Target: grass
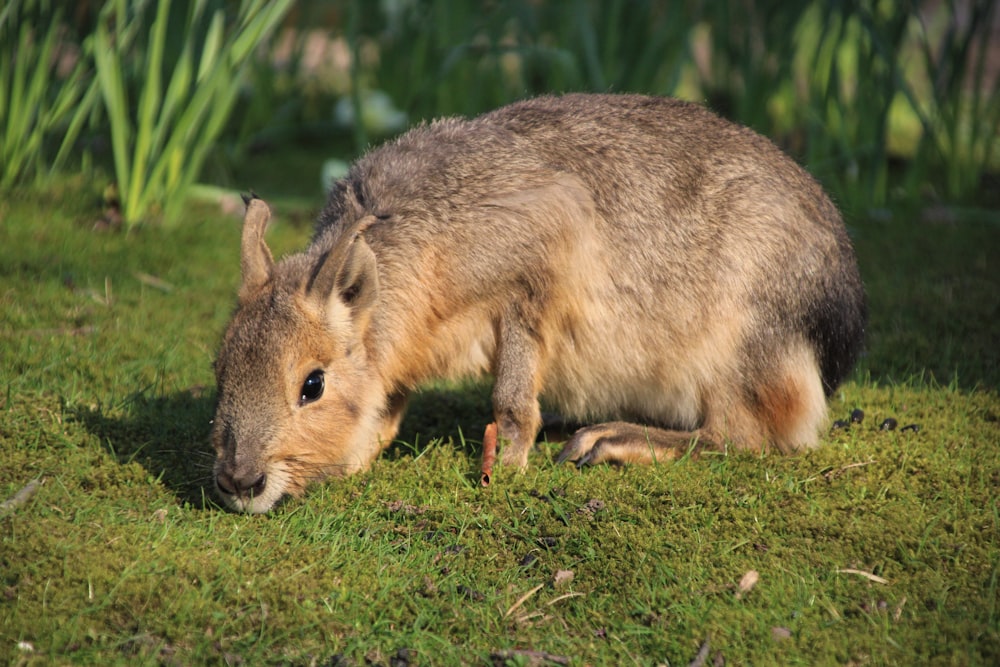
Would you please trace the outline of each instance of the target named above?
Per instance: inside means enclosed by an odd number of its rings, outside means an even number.
[[[995,255],[1000,233],[996,220],[919,215],[851,221],[873,312],[868,353],[857,373],[831,400],[831,417],[843,418],[858,406],[867,413],[862,424],[830,434],[819,451],[796,457],[729,455],[662,467],[576,469],[551,463],[557,446],[543,443],[523,476],[501,470],[488,490],[478,487],[478,439],[489,416],[486,388],[434,386],[417,398],[397,444],[366,474],[322,486],[262,517],[231,514],[216,507],[207,488],[212,457],[206,439],[213,406],[211,363],[237,287],[240,220],[207,207],[189,206],[182,226],[139,228],[128,234],[92,230],[100,193],[78,182],[39,194],[23,192],[0,203],[0,501],[12,497],[32,479],[43,480],[33,499],[0,515],[0,661],[13,664],[529,664],[529,650],[568,658],[570,664],[688,664],[708,642],[707,660],[738,664],[996,664],[1000,659],[1000,364]],[[286,204],[268,238],[279,255],[307,241],[309,213]],[[877,426],[889,416],[921,430],[881,432]],[[267,157],[270,170],[294,172],[292,155]],[[760,578],[748,592],[738,585],[750,570]],[[555,583],[559,571],[573,572],[571,581]]]

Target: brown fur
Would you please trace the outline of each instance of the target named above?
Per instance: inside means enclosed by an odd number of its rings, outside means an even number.
[[[660,98],[625,95],[571,95],[527,100],[471,120],[448,119],[421,126],[363,157],[334,188],[309,249],[275,263],[263,240],[268,208],[258,200],[250,201],[244,231],[240,298],[217,361],[219,400],[212,438],[218,454],[215,477],[223,497],[235,510],[266,511],[285,493],[300,494],[309,481],[364,470],[396,433],[410,391],[428,379],[490,374],[494,377],[493,409],[503,441],[502,464],[524,467],[541,424],[539,396],[573,420],[627,419],[582,429],[567,444],[560,458],[584,463],[666,460],[707,447],[792,450],[815,445],[825,417],[825,398],[849,372],[860,350],[865,318],[864,296],[851,247],[838,212],[813,179],[765,139],[691,104]],[[313,371],[323,371],[324,391],[318,400],[302,403],[303,384]]]

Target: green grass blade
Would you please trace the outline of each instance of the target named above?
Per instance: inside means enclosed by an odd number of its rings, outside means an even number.
[[[182,106],[187,103],[192,83],[193,61],[193,39],[187,39],[184,44],[173,70],[163,101],[163,106],[161,110],[151,146],[152,150],[157,152],[161,151],[168,135],[175,123],[175,119]]]
[[[266,35],[270,33],[280,22],[287,12],[291,5],[291,0],[275,0],[266,3],[254,2],[249,5],[246,14],[246,21],[228,50],[231,64],[243,63],[250,55],[252,51]]]
[[[8,136],[16,140],[22,137],[30,115],[33,111],[27,99],[26,80],[30,57],[15,57],[10,99],[10,112],[8,124]],[[19,52],[23,54],[30,54],[30,28],[27,24],[21,28],[19,44]]]
[[[84,125],[99,99],[100,89],[96,79],[92,79],[76,106],[76,110],[71,116],[70,122],[64,134],[57,153],[49,170],[50,174],[59,172],[75,147],[76,142]]]
[[[146,212],[148,199],[159,195],[155,182],[147,181],[150,160],[153,159],[151,145],[162,95],[161,83],[162,79],[163,56],[171,2],[160,2],[150,32],[149,46],[146,52],[146,70],[139,101],[134,152],[132,165],[133,171],[128,189],[122,194],[126,221],[136,221]]]
[[[97,79],[99,83],[110,127],[112,150],[119,190],[124,193],[129,186],[130,162],[128,152],[132,134],[121,64],[117,56],[105,23],[106,17],[101,18],[94,36],[94,53]]]
[[[221,10],[217,10],[213,15],[209,29],[204,42],[197,75],[197,82],[201,83],[217,65],[219,54],[222,48],[224,21],[224,15]]]

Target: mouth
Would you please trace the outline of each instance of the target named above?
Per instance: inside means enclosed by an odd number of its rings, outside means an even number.
[[[252,514],[261,514],[269,511],[291,492],[287,473],[279,468],[270,465],[269,469],[251,481],[237,481],[230,475],[217,469],[214,480],[217,495],[229,509],[238,512]]]
[[[360,463],[349,463],[320,465],[294,457],[272,459],[266,463],[262,473],[236,478],[227,469],[221,458],[217,461],[213,480],[217,495],[230,510],[241,513],[260,514],[268,512],[286,498],[303,496],[308,486],[332,478],[341,478],[365,469]]]
[[[263,514],[269,512],[278,502],[260,497],[248,497],[236,495],[232,495],[219,491],[219,496],[223,501],[226,507],[231,510],[238,513],[255,514]]]

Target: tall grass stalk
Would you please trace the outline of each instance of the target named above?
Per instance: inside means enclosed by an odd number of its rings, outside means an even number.
[[[115,170],[124,221],[130,226],[159,213],[167,221],[174,220],[188,188],[198,176],[205,159],[223,129],[244,82],[241,72],[255,49],[282,20],[292,0],[241,0],[234,22],[227,22],[223,3],[166,1],[155,4],[155,16],[147,22],[147,3],[112,0],[106,5],[94,37],[94,55],[98,80],[108,116]],[[138,104],[130,102],[130,92],[138,88]]]
[[[0,189],[6,189],[30,179],[44,177],[58,169],[66,159],[97,100],[97,89],[90,78],[87,63],[65,38],[66,29],[62,9],[42,0],[12,0],[0,12]],[[49,161],[48,142],[59,141],[54,160]],[[68,62],[68,71],[60,72],[61,62]]]
[[[798,57],[795,75],[802,91],[798,108],[807,109],[800,122],[806,127],[805,160],[839,195],[846,207],[856,208],[886,205],[889,194],[889,168],[888,139],[890,112],[898,91],[893,82],[898,79],[899,54],[908,20],[908,15],[860,8],[816,4],[805,14],[796,34]]]
[[[998,6],[991,0],[976,0],[961,5],[967,13],[963,18],[956,0],[947,0],[934,15],[921,15],[914,22],[920,76],[902,76],[898,84],[920,121],[923,132],[918,152],[920,169],[913,169],[909,181],[916,184],[928,177],[927,171],[934,166],[943,167],[941,195],[954,199],[968,199],[980,189],[982,175],[1000,168],[1000,77],[988,67],[989,46]]]

